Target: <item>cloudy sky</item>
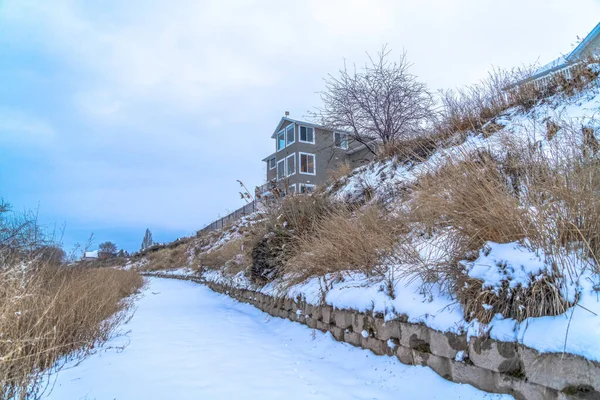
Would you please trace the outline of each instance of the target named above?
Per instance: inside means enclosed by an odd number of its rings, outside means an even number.
[[[421,0],[309,0],[305,1],[153,0],[0,0],[0,195],[17,209],[38,209],[43,223],[65,225],[63,242],[67,248],[95,233],[97,243],[108,239],[129,250],[138,250],[146,226],[152,230],[156,240],[167,241],[195,231],[216,217],[240,206],[238,179],[252,187],[263,182],[265,170],[260,160],[273,151],[272,131],[286,109],[299,120],[317,104],[323,77],[349,62],[364,63],[366,50],[374,53],[386,42],[398,56],[405,48],[415,73],[434,90],[459,86],[479,81],[493,65],[507,68],[537,61],[544,63],[572,49],[578,35],[585,36],[600,19],[600,0],[560,0]]]

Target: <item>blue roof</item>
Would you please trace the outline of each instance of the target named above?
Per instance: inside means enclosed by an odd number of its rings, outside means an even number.
[[[577,45],[575,49],[568,54],[562,56],[539,68],[529,77],[508,86],[507,89],[528,81],[535,80],[547,74],[564,68],[578,60],[582,53],[590,43],[600,35],[600,23],[598,23],[592,31]]]
[[[578,45],[567,57],[567,60],[570,61],[579,57],[591,41],[593,41],[600,33],[600,22],[595,27]]]

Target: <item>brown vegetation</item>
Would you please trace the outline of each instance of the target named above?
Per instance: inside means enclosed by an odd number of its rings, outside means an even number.
[[[49,389],[44,383],[48,375],[61,369],[66,362],[72,360],[82,360],[114,335],[119,324],[129,316],[133,300],[130,296],[138,291],[143,284],[142,278],[134,271],[125,271],[112,268],[87,268],[75,265],[66,265],[63,258],[56,255],[62,254],[38,225],[32,214],[16,215],[9,213],[9,207],[2,205],[0,212],[0,399],[19,399],[38,398]]]
[[[133,302],[126,298],[137,291],[143,284],[142,278],[135,271],[125,271],[109,268],[88,269],[73,267],[56,267],[44,265],[29,264],[26,271],[19,267],[3,268],[0,274],[0,331],[2,335],[0,342],[0,375],[1,379],[0,398],[36,398],[45,388],[39,386],[47,373],[58,370],[67,359],[80,359],[90,354],[96,346],[110,339],[118,325],[128,316]]]
[[[497,160],[488,153],[463,154],[457,157],[464,161],[450,161],[445,166],[421,179],[412,194],[411,208],[405,217],[428,233],[446,231],[445,263],[424,268],[418,265],[405,272],[422,276],[424,282],[431,280],[445,284],[463,305],[466,319],[478,318],[482,322],[489,322],[493,312],[483,309],[482,304],[492,305],[494,312],[520,320],[529,317],[561,314],[569,305],[560,290],[566,280],[576,279],[582,272],[580,266],[573,264],[584,262],[582,255],[590,259],[597,269],[600,252],[599,240],[600,224],[600,162],[596,155],[584,156],[585,151],[574,142],[541,151],[532,151],[530,147],[507,143],[508,155]],[[487,241],[500,243],[519,242],[533,251],[542,251],[552,268],[552,274],[531,282],[529,286],[497,291],[483,287],[481,282],[465,275],[459,261],[466,259],[480,249]],[[564,125],[559,128],[568,131],[571,127]]]
[[[148,252],[145,258],[145,262],[142,267],[143,270],[148,271],[153,271],[171,269],[184,267],[188,265],[189,256],[188,252],[189,248],[187,241],[177,246],[170,247],[166,246],[154,251]]]

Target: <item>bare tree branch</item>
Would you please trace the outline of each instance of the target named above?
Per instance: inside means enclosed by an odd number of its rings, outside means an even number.
[[[317,108],[311,115],[329,129],[348,133],[353,140],[366,146],[371,152],[375,153],[374,141],[385,144],[420,135],[428,125],[434,112],[434,100],[424,84],[408,71],[411,66],[404,52],[397,63],[388,61],[390,51],[384,45],[376,58],[369,56],[369,61],[362,70],[349,70],[345,63],[338,76],[329,75],[325,80],[325,90],[320,93],[323,104],[322,108]]]

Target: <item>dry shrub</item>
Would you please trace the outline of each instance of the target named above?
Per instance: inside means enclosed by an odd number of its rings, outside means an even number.
[[[378,270],[383,257],[392,253],[397,242],[399,229],[397,224],[392,220],[382,215],[382,211],[374,207],[355,212],[342,208],[331,211],[312,232],[298,236],[294,254],[283,268],[296,282],[312,276],[322,276],[329,273],[351,270],[359,270],[369,274],[383,272]]]
[[[73,267],[57,267],[30,262],[25,270],[21,267],[4,267],[0,273],[0,331],[2,335],[0,341],[0,375],[1,379],[0,398],[6,399],[19,398],[37,398],[48,388],[40,387],[47,373],[58,371],[68,359],[81,360],[90,354],[99,345],[110,339],[121,322],[128,317],[132,304],[132,299],[127,297],[136,292],[143,284],[143,280],[136,272],[106,268],[88,269]]]
[[[575,283],[586,267],[591,266],[599,273],[600,247],[600,153],[584,140],[580,140],[584,134],[580,127],[563,124],[552,127],[563,132],[561,139],[552,141],[543,149],[528,143],[506,142],[508,153],[503,158],[495,159],[487,153],[462,154],[458,157],[467,161],[452,161],[421,179],[412,194],[410,210],[405,217],[429,235],[444,233],[446,265],[418,265],[405,271],[408,276],[420,276],[424,282],[436,281],[451,289],[465,309],[465,318],[488,322],[498,312],[504,316],[520,320],[530,317],[561,314],[571,305],[562,294],[571,281]],[[542,253],[552,270],[527,285],[509,289],[507,281],[499,291],[484,287],[482,282],[467,276],[458,261],[472,259],[487,241],[501,243],[518,242],[530,251]],[[493,307],[489,310],[484,309],[483,304]]]
[[[224,272],[235,274],[244,268],[247,264],[245,257],[244,241],[241,238],[228,241],[222,245],[209,251],[199,255],[199,262],[202,267],[208,267],[214,269],[219,269],[226,267]]]
[[[584,148],[574,154],[563,148],[558,148],[554,151],[564,156],[559,162],[542,153],[532,156],[528,155],[521,158],[522,169],[520,178],[524,187],[521,202],[533,211],[531,219],[535,225],[535,234],[531,234],[531,240],[535,246],[542,249],[551,257],[553,262],[561,266],[570,276],[578,276],[581,272],[572,263],[574,258],[564,257],[565,252],[581,252],[582,256],[593,260],[596,270],[600,272],[600,154],[586,152]]]
[[[505,317],[521,321],[531,317],[554,316],[566,312],[568,308],[572,306],[563,296],[560,289],[563,282],[555,276],[545,274],[535,279],[531,278],[527,286],[520,285],[515,288],[509,288],[509,281],[504,281],[500,289],[485,287],[482,281],[464,276],[456,286],[457,290],[456,294],[459,301],[463,305],[465,319],[469,321],[476,319],[481,323],[486,324],[490,323],[494,316],[499,313]]]
[[[435,152],[444,145],[444,143],[451,135],[449,131],[437,130],[433,134],[420,136],[414,138],[389,142],[382,146],[378,154],[378,158],[382,160],[394,158],[402,164],[422,162],[426,160]]]
[[[456,90],[441,91],[441,100],[443,108],[442,115],[442,122],[438,125],[438,130],[454,132],[479,131],[486,123],[495,118],[504,111],[515,106],[521,106],[527,110],[539,101],[552,93],[539,87],[535,84],[517,84],[533,74],[537,68],[533,65],[507,70],[494,69],[489,72],[488,76],[477,84]]]
[[[145,258],[146,262],[141,269],[148,271],[154,271],[178,268],[188,266],[189,260],[188,252],[190,245],[186,243],[172,248],[166,247],[148,253]]]
[[[600,63],[600,59],[596,56],[589,56],[586,60],[570,69],[568,73],[557,73],[553,75],[547,88],[547,91],[551,93],[562,92],[569,96],[571,96],[579,92],[588,86],[589,83],[597,79],[599,70],[597,67]]]
[[[309,235],[317,229],[325,218],[339,206],[331,201],[326,195],[319,191],[309,195],[287,196],[279,203],[272,206],[268,211],[266,220],[263,226],[255,232],[251,240],[250,257],[252,261],[251,271],[251,279],[256,283],[264,283],[278,276],[287,260],[293,255],[299,238]]]
[[[271,214],[271,224],[284,230],[289,231],[293,230],[295,235],[299,236],[305,233],[314,231],[316,227],[326,215],[339,205],[333,203],[328,197],[320,193],[316,193],[311,195],[286,197],[281,203],[280,208],[276,209]]]
[[[350,175],[352,171],[352,168],[348,162],[341,162],[336,168],[332,169],[328,172],[328,176],[331,181],[336,182]]]
[[[449,163],[437,171],[422,178],[416,189],[412,212],[415,222],[423,223],[429,232],[437,228],[451,227],[460,236],[468,239],[466,251],[479,249],[486,241],[504,243],[524,239],[530,230],[526,214],[519,206],[518,199],[513,196],[500,170],[498,163],[486,153],[479,153],[475,157],[465,161]],[[460,257],[465,254],[456,255]]]

